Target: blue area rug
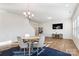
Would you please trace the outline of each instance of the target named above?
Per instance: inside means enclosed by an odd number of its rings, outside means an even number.
[[[46,47],[44,47],[45,50],[38,55],[41,56],[71,56],[71,54],[66,53],[58,50]]]
[[[43,47],[43,51],[42,52],[38,54],[38,56],[70,56],[72,55],[58,50],[46,47]],[[0,56],[24,56],[24,55],[23,51],[19,51],[19,48],[17,46],[16,48],[12,48],[2,52],[0,52]],[[35,51],[31,56],[37,56],[37,51],[36,53]],[[41,50],[42,49],[39,49],[39,53]],[[26,54],[28,53],[27,51]]]

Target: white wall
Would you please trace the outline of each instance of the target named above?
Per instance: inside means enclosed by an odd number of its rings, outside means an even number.
[[[63,34],[63,38],[66,39],[72,39],[72,23],[70,19],[60,19],[56,20],[53,20],[46,23],[41,24],[40,26],[43,27],[43,31],[45,31],[43,33],[47,36],[51,36],[53,32],[54,33],[59,33],[57,34],[62,33]],[[52,24],[56,24],[57,23],[63,23],[63,29],[55,30],[52,29]]]
[[[35,22],[30,20],[30,23],[34,29],[38,28],[39,24],[40,23]]]
[[[36,22],[30,20],[30,24],[31,24],[35,31],[35,35],[38,35],[38,30],[39,24],[40,23]]]
[[[5,41],[12,40],[16,40],[17,35],[18,36],[22,36],[26,33],[29,33],[31,35],[35,35],[35,32],[33,28],[29,23],[29,21],[25,18],[19,15],[18,15],[11,13],[10,13],[6,11],[0,10],[0,42]]]
[[[77,48],[79,49],[79,37],[78,39],[79,35],[77,36],[76,26],[77,22],[76,24],[77,17],[79,16],[79,5],[75,13],[73,19],[72,17],[73,23],[73,40]]]

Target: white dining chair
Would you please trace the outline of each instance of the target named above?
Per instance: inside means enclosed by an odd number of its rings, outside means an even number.
[[[24,43],[22,38],[18,36],[17,38],[20,49],[24,49],[24,54],[25,56],[25,51],[26,53],[25,49],[29,47],[28,46],[27,42],[25,43]]]
[[[44,35],[40,35],[39,41],[38,42],[34,42],[33,45],[34,48],[37,48],[37,54],[38,56],[38,51],[40,47],[42,50],[40,51],[42,51],[44,46],[45,46],[45,36]]]

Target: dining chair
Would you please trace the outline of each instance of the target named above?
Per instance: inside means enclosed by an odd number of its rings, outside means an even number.
[[[25,51],[26,53],[25,49],[29,47],[28,46],[27,41],[26,43],[22,41],[24,40],[22,38],[18,36],[17,38],[20,49],[24,49],[24,54],[25,56]]]
[[[40,35],[39,41],[38,42],[34,42],[33,44],[33,48],[37,48],[37,56],[38,54],[39,49],[40,47],[42,52],[44,45],[45,47],[45,36],[44,35]]]

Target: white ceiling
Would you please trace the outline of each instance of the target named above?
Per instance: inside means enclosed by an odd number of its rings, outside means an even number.
[[[71,18],[74,11],[77,5],[78,4],[70,3],[27,3],[29,4],[25,3],[2,3],[4,4],[0,4],[0,9],[2,10],[6,10],[6,11],[14,13],[19,14],[23,16],[25,15],[21,14],[28,9],[34,14],[34,15],[35,16],[30,19],[38,22],[43,22],[51,20],[63,19],[67,19]],[[48,19],[48,17],[52,17],[52,19]]]

